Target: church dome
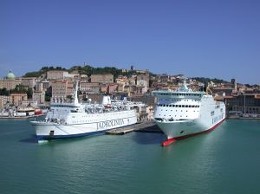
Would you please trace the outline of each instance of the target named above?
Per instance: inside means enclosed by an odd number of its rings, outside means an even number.
[[[14,80],[16,77],[10,70],[6,77],[8,79]]]

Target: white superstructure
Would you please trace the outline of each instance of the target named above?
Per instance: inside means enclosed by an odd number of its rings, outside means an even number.
[[[78,87],[76,83],[76,88],[74,94],[74,101],[71,103],[64,103],[63,100],[58,100],[50,105],[50,109],[47,114],[45,120],[41,121],[31,121],[32,124],[36,131],[36,135],[38,140],[47,140],[61,138],[76,137],[90,135],[100,133],[113,128],[121,127],[134,124],[137,122],[137,116],[135,108],[135,104],[125,100],[121,101],[115,101],[111,100],[109,96],[105,96],[103,100],[104,104],[83,104],[78,102],[77,93]]]
[[[166,136],[168,140],[172,140],[184,137],[214,129],[219,124],[225,119],[225,105],[223,102],[219,102],[215,101],[213,97],[205,92],[199,91],[193,91],[187,87],[186,82],[181,87],[174,91],[168,90],[153,91],[153,95],[155,95],[157,100],[154,113],[154,118],[157,124]]]

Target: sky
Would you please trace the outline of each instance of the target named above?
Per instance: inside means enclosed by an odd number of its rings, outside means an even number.
[[[255,84],[260,84],[260,0],[254,0],[61,0],[0,0],[0,77],[3,78],[11,70],[16,76],[22,76],[27,72],[40,70],[44,66],[58,66],[69,68],[73,66],[86,64],[95,67],[105,67],[105,66],[130,69],[131,65],[138,69],[147,69],[153,73],[160,74],[165,73],[170,75],[183,74],[188,77],[205,77],[223,79],[228,81],[234,78],[240,83]]]

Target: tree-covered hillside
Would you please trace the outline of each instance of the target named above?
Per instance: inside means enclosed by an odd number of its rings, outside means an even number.
[[[122,72],[122,69],[119,69],[115,67],[93,67],[89,65],[82,65],[84,66],[76,65],[78,66],[74,66],[68,69],[58,66],[57,67],[51,66],[50,67],[46,66],[42,67],[39,71],[31,72],[26,73],[23,77],[39,77],[43,75],[48,71],[53,70],[62,70],[67,71],[70,73],[74,72],[78,72],[79,74],[91,76],[93,74],[102,74],[109,73],[113,74],[116,79],[119,75],[123,75],[130,76],[135,73],[137,72],[133,70],[133,71]],[[213,78],[195,77],[194,77],[190,79],[194,79],[207,85],[209,81],[210,82],[211,81],[217,84],[220,83],[226,83],[228,82],[221,79]],[[157,75],[150,72],[150,75]]]
[[[214,82],[215,84],[224,83],[229,83],[227,81],[220,79],[215,78],[211,79],[213,78],[198,77],[192,77],[194,78],[190,78],[196,80],[203,83],[207,85],[210,81]]]
[[[101,74],[110,73],[114,75],[114,77],[118,77],[120,75],[130,75],[134,73],[135,71],[122,72],[122,70],[115,67],[93,67],[89,65],[86,65],[82,66],[74,66],[68,69],[60,67],[52,67],[54,66],[46,67],[48,66],[43,67],[38,71],[30,72],[26,73],[23,77],[39,77],[48,71],[53,70],[62,70],[67,71],[70,73],[74,72],[75,71],[79,73],[80,74],[87,75],[89,76],[93,74]]]
[[[27,72],[23,77],[39,77],[43,74],[50,70],[63,70],[67,71],[67,69],[65,68],[60,67],[56,67],[50,66],[51,67],[46,66],[44,67],[43,67],[38,71],[31,72]]]

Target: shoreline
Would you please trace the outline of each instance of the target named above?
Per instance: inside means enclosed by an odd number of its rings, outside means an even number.
[[[39,115],[25,116],[19,116],[21,117],[17,116],[9,117],[4,116],[0,116],[0,121],[1,119],[12,120],[20,120],[24,119],[25,121],[25,119],[36,118],[44,115],[46,114],[39,114]]]
[[[225,119],[238,120],[260,120],[260,118],[259,117],[255,118],[249,117],[251,118],[245,117],[228,117]]]

